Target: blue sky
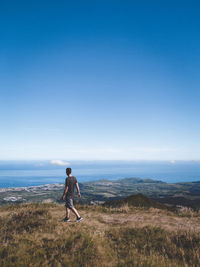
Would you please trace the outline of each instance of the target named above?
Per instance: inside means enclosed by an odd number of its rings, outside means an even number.
[[[0,111],[1,117],[0,140],[0,159],[61,159],[65,160],[78,159],[108,159],[187,160],[200,160],[200,126],[199,122],[200,108],[199,102],[200,96],[200,20],[199,15],[200,7],[196,1],[51,1],[33,1],[5,1],[0,3]]]

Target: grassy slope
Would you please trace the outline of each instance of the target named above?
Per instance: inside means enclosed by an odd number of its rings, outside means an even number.
[[[177,214],[171,212],[166,210],[151,208],[147,209],[141,208],[132,208],[126,202],[123,206],[114,208],[98,206],[93,206],[81,205],[77,207],[84,219],[81,223],[75,223],[75,218],[72,214],[70,223],[65,223],[61,221],[65,215],[64,205],[54,204],[28,204],[4,206],[0,208],[0,222],[1,226],[0,231],[0,266],[160,266],[200,266],[200,223],[199,225],[200,214],[196,212],[186,209]]]

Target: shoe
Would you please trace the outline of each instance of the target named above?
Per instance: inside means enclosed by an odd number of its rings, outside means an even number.
[[[65,217],[63,221],[65,222],[69,222],[70,220],[70,219],[66,217],[66,219]]]
[[[80,218],[77,218],[76,222],[79,222],[84,219],[82,217],[78,217]]]

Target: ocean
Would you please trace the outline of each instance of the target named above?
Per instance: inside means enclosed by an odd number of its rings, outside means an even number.
[[[64,163],[60,162],[56,165],[50,161],[0,161],[0,188],[34,186],[39,185],[59,183],[64,183],[66,176],[65,171],[66,167],[72,167],[72,174],[77,178],[80,183],[105,179],[114,180],[122,178],[128,178],[132,177],[146,179],[146,178],[163,181],[168,183],[187,182],[200,181],[200,161],[118,161],[99,161],[70,161],[68,166],[65,166]]]

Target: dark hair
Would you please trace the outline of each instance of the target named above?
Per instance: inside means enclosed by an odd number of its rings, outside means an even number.
[[[71,174],[71,170],[72,172],[71,168],[67,168],[66,171],[67,176],[68,175]]]

